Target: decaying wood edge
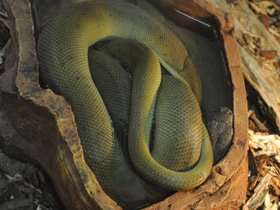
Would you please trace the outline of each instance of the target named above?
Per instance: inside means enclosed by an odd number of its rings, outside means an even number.
[[[38,76],[38,64],[36,56],[34,34],[29,2],[28,0],[17,2],[10,0],[3,0],[10,16],[13,20],[13,29],[11,33],[13,40],[14,53],[8,56],[13,56],[14,68],[6,68],[10,71],[4,73],[1,81],[4,103],[1,107],[0,117],[9,121],[6,126],[11,126],[14,131],[11,139],[5,128],[1,132],[1,137],[0,141],[8,154],[24,156],[29,160],[36,160],[49,175],[62,202],[67,209],[122,209],[102,191],[94,175],[89,169],[84,161],[82,150],[76,128],[73,114],[70,107],[63,98],[54,94],[49,90],[44,90],[39,87]],[[234,97],[235,131],[233,145],[225,158],[214,167],[210,176],[206,183],[192,191],[176,193],[163,201],[146,209],[154,209],[158,207],[162,209],[183,209],[193,207],[203,209],[210,209],[199,205],[204,198],[217,192],[223,187],[230,189],[231,179],[238,171],[246,157],[246,152],[248,148],[247,135],[247,112],[244,82],[236,56],[226,55],[231,73],[232,81],[234,88]],[[230,30],[233,24],[228,16],[204,1],[194,0],[192,5],[197,8],[208,11],[206,13],[218,18],[221,26],[220,31],[224,37],[224,45],[227,53],[231,53],[233,44],[233,52],[236,52],[236,42]],[[24,29],[20,25],[25,25]],[[47,150],[49,155],[45,154]],[[4,75],[12,75],[7,77]]]
[[[271,122],[270,124],[276,133],[280,134],[280,80],[276,70],[272,68],[262,68],[261,64],[257,60],[253,55],[249,54],[245,47],[240,44],[238,44],[240,50],[241,58],[241,65],[243,74],[245,78],[257,93],[250,96],[255,103],[262,108],[262,113],[267,120]],[[272,49],[277,50],[278,57],[280,57],[280,42],[276,40],[274,36],[269,32],[263,24],[253,12],[249,7],[247,1],[239,1],[237,6],[229,4],[225,1],[213,0],[209,0],[209,1],[225,11],[232,14],[235,25],[235,33],[237,38],[242,39],[243,34],[249,35],[255,37],[260,37],[264,39],[267,49],[272,50]],[[257,97],[253,96],[257,94]]]
[[[216,25],[219,31],[222,35],[222,44],[225,48],[224,55],[227,59],[233,85],[234,89],[234,103],[233,107],[234,117],[234,127],[236,132],[234,134],[233,144],[228,153],[218,164],[213,167],[210,179],[207,180],[203,185],[196,189],[191,193],[185,192],[185,194],[176,193],[160,203],[153,205],[154,208],[167,207],[173,206],[174,201],[182,199],[182,200],[192,200],[193,203],[187,207],[195,209],[204,197],[211,195],[212,196],[216,191],[233,177],[238,171],[241,164],[244,159],[247,159],[248,142],[247,137],[248,122],[247,115],[247,104],[244,80],[241,71],[239,54],[236,40],[234,34],[234,24],[231,16],[221,10],[216,8],[212,4],[202,0],[193,1],[175,0],[161,0],[162,7],[175,8],[180,11],[187,14],[194,14],[195,11],[208,11],[201,14],[202,16],[196,14],[196,18],[210,21],[212,23],[216,20]],[[174,15],[174,11],[167,10],[176,20],[177,15]],[[245,203],[246,194],[243,194],[242,203]],[[247,172],[249,163],[245,162]],[[174,209],[179,209],[179,206],[175,205]],[[245,187],[247,184],[247,179],[245,179]],[[209,205],[208,207],[202,209],[209,209]],[[185,196],[181,198],[180,196]]]
[[[121,209],[116,203],[105,194],[99,185],[94,175],[84,162],[82,148],[80,144],[75,124],[73,114],[70,107],[62,97],[55,95],[51,90],[44,90],[39,87],[38,65],[34,35],[32,18],[29,0],[19,1],[7,0],[3,0],[6,9],[13,22],[12,26],[11,35],[14,49],[7,60],[13,63],[13,68],[7,68],[10,65],[7,63],[6,72],[1,75],[1,90],[3,93],[3,103],[1,107],[1,117],[4,117],[11,122],[6,125],[10,125],[15,132],[11,139],[8,130],[1,126],[1,143],[6,153],[21,158],[25,158],[30,161],[38,163],[50,177],[57,193],[66,209]],[[70,141],[73,139],[77,141]]]

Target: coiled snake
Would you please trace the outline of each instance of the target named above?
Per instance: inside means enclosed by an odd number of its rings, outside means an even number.
[[[205,181],[211,170],[213,159],[212,149],[206,128],[203,123],[199,106],[200,96],[199,97],[200,85],[188,85],[193,80],[188,75],[188,71],[195,71],[187,52],[183,45],[173,33],[143,10],[131,4],[108,2],[99,3],[93,2],[86,2],[69,7],[61,12],[45,26],[38,40],[38,55],[40,66],[40,72],[43,79],[54,91],[65,96],[72,107],[87,164],[92,169],[104,191],[124,208],[134,208],[160,200],[171,191],[186,190],[196,187]],[[116,134],[114,118],[122,122],[129,121],[128,138],[128,150],[129,158],[126,157],[121,141]],[[89,70],[88,53],[88,47],[101,40],[114,40],[104,45],[103,51],[111,55],[105,55],[101,52],[91,51],[90,56],[94,60],[90,62],[93,67]],[[105,94],[101,96],[96,86],[102,86],[103,81],[97,80],[99,71],[101,75],[106,74],[115,79],[115,87],[104,87]],[[115,60],[117,59],[126,64],[132,72],[132,84],[130,93],[130,82],[122,81],[124,77],[130,77],[116,71],[122,68]],[[120,109],[130,106],[130,111],[121,113]],[[168,74],[162,74],[160,64],[167,70]],[[153,147],[149,148],[151,136],[154,136]],[[124,93],[117,92],[122,85],[125,89]],[[117,101],[119,105],[111,105]],[[107,100],[110,104],[105,106]]]

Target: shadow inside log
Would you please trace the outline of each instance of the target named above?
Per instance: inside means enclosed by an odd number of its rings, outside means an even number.
[[[10,0],[2,0],[13,22],[11,33],[13,43],[11,51],[5,63],[6,67],[1,79],[1,90],[3,98],[0,111],[0,145],[6,153],[17,158],[35,162],[42,167],[50,177],[57,193],[66,209],[122,209],[104,193],[94,175],[84,161],[83,152],[70,105],[60,96],[55,95],[51,90],[41,89],[39,85],[38,67],[33,29],[33,23],[30,6],[27,1],[18,2],[16,3]],[[219,59],[214,61],[221,67],[219,71],[212,71],[213,77],[209,76],[209,71],[201,71],[203,85],[208,83],[211,78],[216,80],[218,76],[222,82],[216,84],[217,89],[211,93],[207,92],[203,95],[219,100],[213,100],[213,105],[204,108],[205,113],[223,106],[230,107],[234,114],[234,133],[231,147],[225,157],[213,167],[211,175],[203,185],[191,191],[178,192],[162,201],[145,209],[166,209],[170,208],[179,209],[216,209],[231,205],[239,206],[245,202],[247,175],[247,115],[246,96],[243,78],[241,73],[237,46],[233,30],[233,23],[230,17],[207,2],[195,0],[187,1],[159,1],[161,8],[166,8],[167,14],[171,7],[181,14],[194,15],[187,12],[194,11],[199,15],[194,17],[202,21],[216,22],[219,26],[209,36],[211,41],[218,33],[219,40],[209,47],[216,48]],[[195,52],[200,41],[191,42],[189,38],[185,41],[189,46],[190,55],[199,69],[207,69],[207,65],[201,61],[207,59],[212,60],[215,55],[204,54],[204,57],[198,56]],[[188,33],[193,38],[199,35]],[[213,195],[215,200],[208,202]],[[210,96],[217,93],[222,95]],[[204,47],[201,51],[207,52]],[[201,31],[207,34],[207,30]],[[172,16],[177,20],[177,16]]]

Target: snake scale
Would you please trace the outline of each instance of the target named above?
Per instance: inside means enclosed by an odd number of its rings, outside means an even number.
[[[85,2],[70,7],[57,14],[44,28],[40,35],[37,47],[40,66],[40,73],[43,79],[55,92],[64,96],[72,106],[86,161],[105,192],[120,205],[126,209],[137,208],[160,200],[173,191],[192,189],[204,182],[210,173],[213,162],[213,157],[211,145],[207,131],[203,123],[199,106],[200,99],[195,96],[189,84],[192,79],[182,75],[191,67],[192,73],[194,68],[182,43],[172,32],[143,10],[133,5],[127,3],[101,2]],[[114,131],[114,118],[123,122],[128,121],[128,149],[129,159],[125,154],[123,144]],[[104,74],[115,79],[113,88],[103,88],[105,93],[101,95],[97,87],[102,85],[102,78]],[[113,40],[105,45],[104,49],[110,56],[98,51],[89,52],[89,47],[101,40]],[[114,60],[119,60],[126,63],[131,70],[131,93],[130,82],[124,82],[121,78],[130,77],[119,73],[123,67]],[[114,97],[123,99],[124,101],[116,99],[119,105],[104,105]],[[119,96],[118,89],[122,85],[126,90],[125,94]],[[130,111],[122,113],[118,109],[130,105]],[[161,74],[161,65],[167,70],[168,74]],[[93,59],[90,63],[90,69],[88,58],[89,54]],[[155,137],[151,149],[151,136]],[[100,76],[96,72],[101,72],[100,79],[95,79]]]

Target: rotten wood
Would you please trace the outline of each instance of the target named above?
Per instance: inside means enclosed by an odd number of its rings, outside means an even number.
[[[0,144],[5,152],[18,158],[35,162],[47,172],[51,179],[61,201],[66,209],[122,209],[105,194],[99,185],[94,175],[87,166],[84,160],[81,146],[71,109],[63,97],[55,95],[51,90],[40,89],[38,78],[38,66],[36,55],[34,33],[30,6],[28,0],[16,2],[12,0],[3,0],[12,21],[11,27],[12,49],[6,61],[6,71],[1,76],[1,88],[3,99],[0,109]],[[245,86],[241,72],[239,55],[233,28],[233,22],[230,16],[217,9],[210,3],[201,0],[181,1],[183,0],[165,1],[160,1],[162,8],[171,7],[186,13],[196,11],[197,17],[215,24],[220,35],[223,48],[224,56],[227,60],[230,77],[229,78],[234,88],[232,103],[234,116],[234,137],[228,153],[212,170],[211,175],[205,183],[192,191],[178,192],[162,201],[144,209],[221,209],[234,206],[238,209],[241,205],[245,203],[248,165],[247,158],[248,143],[247,138],[247,112]],[[48,150],[48,156],[42,154]]]
[[[244,210],[248,209],[251,210],[259,208],[264,209],[276,209],[280,207],[279,197],[280,193],[280,136],[276,134],[272,134],[257,132],[249,129],[249,138],[250,150],[252,154],[254,162],[249,165],[254,165],[254,167],[250,166],[251,175],[249,178],[249,183],[248,190],[247,194],[249,195],[246,203],[243,207]],[[258,171],[253,173],[253,169]]]
[[[267,28],[270,23],[263,24],[264,19],[260,18],[249,8],[249,1],[238,1],[237,4],[229,4],[225,1],[213,0],[209,0],[216,6],[231,14],[233,18],[235,26],[235,32],[237,39],[242,41],[238,41],[238,46],[242,61],[241,59],[242,72],[245,78],[249,83],[258,93],[262,100],[258,100],[258,98],[253,98],[256,104],[262,108],[263,115],[269,120],[271,125],[277,133],[280,133],[280,89],[279,64],[278,66],[280,55],[280,43],[277,39],[278,35],[274,28]],[[251,7],[259,14],[267,15],[268,5],[275,5],[275,8],[279,7],[272,1],[257,1],[250,3]],[[259,47],[254,43],[257,38],[260,42]],[[244,36],[247,36],[246,44],[241,40],[244,40]],[[256,53],[255,50],[259,50],[261,54]],[[265,59],[261,56],[269,57],[269,59]],[[271,55],[266,55],[268,51]],[[274,57],[278,56],[278,60]]]

